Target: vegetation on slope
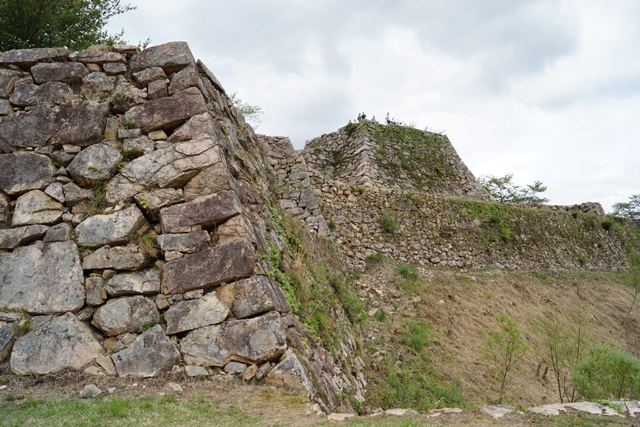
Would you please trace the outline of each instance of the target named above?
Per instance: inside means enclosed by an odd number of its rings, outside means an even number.
[[[369,269],[361,279],[362,296],[374,313],[364,327],[365,345],[371,383],[369,389],[370,405],[386,407],[408,406],[423,410],[435,407],[483,404],[500,401],[524,407],[583,398],[616,399],[621,397],[640,398],[639,391],[629,385],[623,393],[614,392],[590,393],[595,389],[606,390],[609,385],[592,380],[587,387],[577,384],[574,393],[572,378],[580,369],[593,372],[592,352],[604,345],[611,350],[606,354],[612,366],[638,366],[640,354],[640,314],[636,309],[630,320],[622,324],[632,300],[627,272],[477,270],[473,271],[434,270],[422,271],[411,279],[399,272],[412,268],[372,255]],[[517,326],[522,342],[523,357],[504,378],[483,351],[494,336],[504,330],[505,315]],[[581,348],[576,355],[571,343],[577,332],[581,334]],[[637,385],[640,379],[634,370],[625,379]],[[556,361],[549,349],[550,343],[565,348],[556,351]],[[550,338],[549,325],[555,326],[555,341]],[[555,376],[556,372],[566,375],[559,380]]]

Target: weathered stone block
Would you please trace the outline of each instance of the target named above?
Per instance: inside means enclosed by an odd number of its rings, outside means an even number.
[[[71,313],[67,313],[16,340],[11,356],[10,365],[12,371],[20,375],[56,373],[64,369],[81,370],[103,353],[102,346],[93,336],[89,328],[81,322]]]
[[[65,223],[61,223],[54,226],[47,230],[46,234],[43,240],[45,243],[50,242],[58,242],[67,241],[71,240],[72,234],[72,228],[70,224]]]
[[[86,303],[90,306],[95,306],[103,304],[105,299],[106,295],[104,291],[104,279],[101,277],[88,277],[85,281]]]
[[[113,355],[112,359],[119,375],[123,377],[129,376],[140,377],[152,377],[164,372],[170,371],[172,367],[180,361],[180,354],[175,346],[162,330],[159,325],[156,325],[137,337],[134,343],[129,347]]]
[[[233,314],[236,318],[242,318],[251,317],[271,311],[288,312],[288,305],[282,291],[267,277],[258,275],[222,286],[216,290],[217,296],[230,307]]]
[[[120,271],[123,270],[137,270],[147,265],[150,260],[149,256],[135,244],[131,244],[126,246],[119,246],[111,248],[107,246],[102,247],[84,258],[82,262],[82,268],[86,270],[97,270],[112,269]]]
[[[120,53],[110,51],[108,46],[104,45],[94,45],[83,50],[73,54],[73,59],[84,64],[91,64],[120,63],[126,63],[126,58]]]
[[[208,247],[212,246],[211,239],[207,231],[202,230],[184,234],[165,234],[158,236],[158,242],[162,251],[176,251],[189,254],[201,251]]]
[[[21,111],[4,118],[0,123],[0,143],[4,142],[8,145],[15,148],[38,147],[44,146],[60,127],[59,123],[49,120],[50,115],[55,113],[48,105],[39,105],[28,111]]]
[[[134,198],[138,206],[148,212],[155,216],[163,207],[170,206],[184,201],[182,194],[182,190],[178,189],[166,188],[168,189],[156,189],[146,192],[142,192],[135,195]]]
[[[113,112],[123,113],[135,106],[146,102],[148,96],[147,93],[139,89],[129,82],[125,80],[122,80],[117,82],[115,89],[110,99],[110,104],[112,108]]]
[[[225,320],[229,313],[229,308],[225,303],[219,300],[215,293],[210,293],[198,299],[180,301],[173,305],[165,312],[164,317],[167,324],[166,333],[170,335],[199,328],[205,326],[217,324]]]
[[[314,396],[316,390],[310,378],[308,371],[297,356],[292,349],[288,349],[282,358],[281,362],[269,372],[265,380],[266,383],[279,387],[283,387],[307,391]]]
[[[0,154],[0,189],[11,196],[24,193],[30,190],[44,190],[53,180],[53,175],[56,170],[48,157],[30,152],[20,152],[9,154]]]
[[[189,65],[195,65],[195,60],[191,52],[187,43],[178,41],[179,42],[172,42],[148,48],[133,56],[130,61],[130,67],[134,73],[147,68],[156,67],[160,67],[168,74],[176,72]]]
[[[200,197],[208,195],[225,190],[235,190],[236,187],[234,179],[230,173],[224,158],[222,161],[211,166],[198,173],[184,188],[185,200],[190,201]]]
[[[0,229],[0,249],[13,249],[43,238],[49,229],[49,227],[42,225],[32,225],[28,226],[4,229]]]
[[[100,103],[93,101],[76,100],[60,106],[55,118],[54,122],[60,126],[56,133],[49,139],[49,144],[56,146],[66,144],[78,145],[84,147],[101,141],[104,130],[109,109],[108,104]]]
[[[115,77],[106,74],[95,70],[83,78],[83,83],[80,89],[81,95],[88,100],[106,104],[111,98],[115,89]]]
[[[160,210],[160,215],[163,233],[186,232],[190,231],[195,226],[207,227],[221,223],[238,214],[242,211],[242,206],[235,192],[231,191],[222,191],[215,194],[204,196],[189,202],[164,208]]]
[[[162,293],[167,294],[174,294],[196,289],[202,289],[218,285],[225,282],[236,280],[252,275],[257,264],[257,254],[252,244],[245,240],[236,240],[178,259],[166,263],[162,281]]]
[[[30,70],[36,84],[40,84],[51,81],[59,81],[69,83],[81,81],[85,75],[89,74],[89,70],[83,64],[75,62],[58,62],[56,63],[39,63],[33,66]]]
[[[55,242],[16,248],[12,253],[0,254],[0,306],[12,309],[21,309],[33,314],[61,313],[80,309],[84,305],[85,293],[82,285],[83,277],[77,246],[74,242]]]
[[[117,274],[108,281],[106,288],[107,294],[111,297],[116,297],[126,295],[134,295],[138,294],[151,295],[160,293],[161,277],[161,273],[159,269],[150,269],[145,271]]]
[[[132,161],[121,170],[107,185],[107,198],[113,202],[126,199],[153,186],[158,186],[162,188],[173,187],[181,187],[200,171],[218,162],[224,155],[218,141],[208,138],[174,144],[168,147],[151,152]]]
[[[185,363],[206,366],[222,366],[231,361],[236,361],[244,363],[259,363],[279,357],[286,349],[286,342],[285,329],[277,313],[269,313],[259,317],[243,320],[230,320],[219,325],[205,327],[189,332],[181,342],[181,350]]]
[[[128,332],[132,333],[139,332],[142,327],[155,324],[159,321],[160,316],[155,304],[153,301],[143,296],[132,296],[109,300],[105,305],[100,307],[95,313],[92,320],[92,324],[101,330],[108,336],[114,336]]]
[[[0,55],[0,64],[13,65],[17,65],[23,69],[27,69],[41,61],[47,62],[50,61],[60,61],[69,57],[69,51],[64,48],[37,48],[33,49],[18,49],[5,52]]]
[[[149,67],[151,68],[146,68],[138,72],[134,72],[133,75],[135,82],[144,87],[155,81],[163,81],[167,80],[167,75],[161,67]]]
[[[37,105],[45,111],[51,111],[48,106],[38,105],[43,103],[52,104],[63,104],[78,98],[78,95],[74,94],[70,86],[61,82],[48,82],[39,86],[26,82],[20,82],[16,84],[14,92],[11,95],[10,100],[13,105],[24,107]],[[44,122],[48,117],[41,116],[41,125],[47,125]],[[30,122],[26,121],[24,123],[28,124]],[[51,126],[55,125],[53,122]]]
[[[197,87],[198,81],[198,76],[197,71],[195,66],[191,66],[183,69],[177,73],[172,77],[171,82],[168,89],[169,95],[173,95],[175,93],[190,87]]]
[[[165,130],[172,130],[193,116],[207,111],[207,107],[204,99],[200,91],[196,88],[188,88],[169,97],[154,99],[143,104],[135,106],[125,113],[125,119],[147,132],[160,129]]]
[[[2,321],[0,321],[0,363],[3,363],[10,353],[15,335],[15,329],[14,323],[10,323]]]
[[[62,204],[49,196],[40,190],[33,190],[22,195],[17,199],[12,220],[12,224],[14,227],[26,225],[39,224],[53,224],[60,221],[62,214]]]
[[[77,241],[79,245],[90,246],[115,245],[127,243],[136,232],[146,223],[146,219],[135,205],[111,214],[97,215],[88,218],[78,225],[75,230]]]
[[[68,166],[67,170],[73,179],[82,184],[87,185],[91,185],[99,181],[105,181],[109,179],[114,175],[117,165],[121,162],[123,157],[118,150],[107,145],[99,143],[90,146],[81,151]]]

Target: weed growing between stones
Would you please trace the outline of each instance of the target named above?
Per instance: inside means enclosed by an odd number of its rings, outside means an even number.
[[[392,212],[387,211],[383,215],[381,222],[381,226],[383,231],[389,234],[395,234],[399,230],[399,226],[397,220]]]

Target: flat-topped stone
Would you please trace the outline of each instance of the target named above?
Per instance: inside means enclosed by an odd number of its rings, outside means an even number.
[[[248,241],[239,239],[216,246],[166,263],[162,280],[162,293],[167,294],[174,294],[196,289],[203,289],[226,282],[240,279],[249,276],[253,273],[257,263],[257,254],[252,244]]]
[[[0,54],[0,64],[12,65],[16,65],[24,69],[26,69],[41,61],[58,61],[63,60],[69,57],[69,51],[65,48],[35,48],[33,49],[17,49],[8,51]]]

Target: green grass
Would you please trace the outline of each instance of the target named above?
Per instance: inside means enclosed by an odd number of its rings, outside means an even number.
[[[172,394],[161,398],[145,397],[132,399],[117,397],[85,401],[75,399],[55,400],[37,400],[30,398],[21,402],[0,404],[0,426],[72,426],[76,427],[119,426],[253,426],[264,425],[259,415],[250,414],[240,409],[234,408],[223,410],[217,410],[209,403],[180,402]]]

